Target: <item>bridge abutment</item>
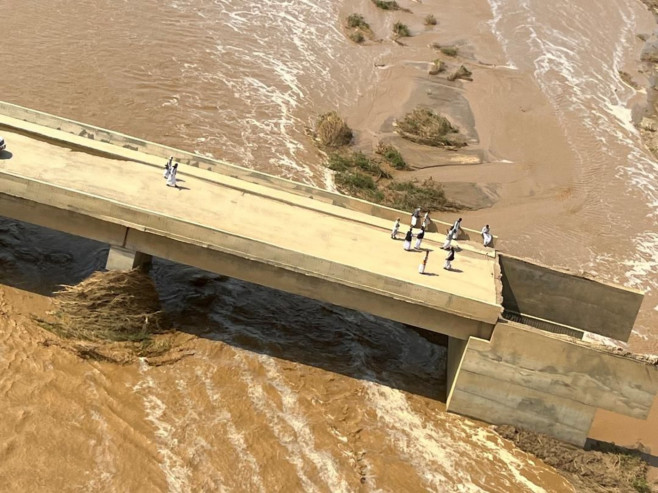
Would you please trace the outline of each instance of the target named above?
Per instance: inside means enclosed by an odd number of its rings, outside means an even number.
[[[152,260],[152,256],[144,253],[116,246],[111,246],[106,264],[106,270],[127,271],[137,268],[147,269],[150,267]]]

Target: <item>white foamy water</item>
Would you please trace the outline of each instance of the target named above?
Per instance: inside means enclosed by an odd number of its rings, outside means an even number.
[[[626,61],[637,59],[640,45],[636,34],[653,29],[653,21],[640,2],[617,2],[613,4],[563,1],[546,3],[538,0],[489,0],[494,16],[491,25],[512,63],[521,69],[533,71],[535,79],[555,111],[581,171],[576,181],[577,191],[585,196],[581,211],[565,217],[560,231],[542,231],[540,225],[533,235],[535,241],[545,235],[550,245],[565,245],[553,262],[579,270],[583,268],[608,280],[643,290],[650,293],[658,288],[658,235],[654,232],[658,215],[658,164],[645,148],[633,123],[630,102],[636,90],[623,82],[619,74]],[[570,246],[576,241],[588,255],[575,254]],[[637,327],[646,337],[647,327]]]

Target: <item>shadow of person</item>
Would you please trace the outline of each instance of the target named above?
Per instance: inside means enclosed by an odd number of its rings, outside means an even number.
[[[5,150],[4,151],[0,151],[0,160],[5,160],[10,159],[13,157],[13,153],[9,151]]]

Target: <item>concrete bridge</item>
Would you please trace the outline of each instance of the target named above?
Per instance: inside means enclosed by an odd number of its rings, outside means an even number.
[[[403,251],[401,242],[390,240],[389,231],[394,217],[409,218],[405,213],[84,124],[0,102],[0,129],[9,147],[0,157],[0,215],[104,242],[111,246],[107,268],[131,268],[155,256],[413,325],[449,336],[448,378],[450,387],[447,409],[491,422],[523,426],[583,445],[598,407],[645,420],[658,390],[656,367],[580,343],[584,330],[627,341],[642,299],[641,293],[592,281],[481,248],[478,242],[462,241],[454,272],[443,271],[442,233],[427,234],[423,246],[431,250],[426,276],[416,272],[424,254]],[[181,190],[166,187],[162,175],[164,162],[170,154],[178,158]]]

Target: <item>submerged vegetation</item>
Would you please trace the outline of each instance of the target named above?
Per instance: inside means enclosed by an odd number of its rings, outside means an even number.
[[[172,347],[172,340],[164,335],[168,328],[168,322],[160,307],[159,298],[153,282],[148,275],[137,270],[127,272],[97,272],[76,286],[63,286],[54,298],[55,311],[50,314],[49,320],[37,319],[38,324],[60,337],[59,341],[47,341],[51,345],[59,345],[71,350],[83,358],[120,363],[127,363],[139,357],[150,358],[163,357]]]
[[[430,14],[429,14],[425,17],[424,21],[425,25],[430,26],[435,25],[437,24],[437,20],[434,15]]]
[[[400,120],[396,120],[397,131],[403,138],[419,144],[441,147],[449,146],[458,147],[462,147],[466,145],[459,134],[459,130],[451,125],[447,118],[437,114],[429,109],[418,107]]]
[[[435,59],[432,63],[432,66],[430,67],[429,74],[432,75],[436,75],[446,70],[446,66],[445,62],[439,59]]]
[[[369,25],[361,14],[353,13],[346,18],[346,27],[352,31],[349,34],[349,38],[356,43],[359,44],[365,41],[366,36],[372,37],[372,31]]]
[[[372,0],[373,4],[377,7],[384,10],[401,10],[400,6],[398,4],[395,0]]]
[[[393,31],[396,37],[396,38],[405,37],[410,37],[411,33],[407,25],[404,24],[400,22],[396,22],[393,26]]]

